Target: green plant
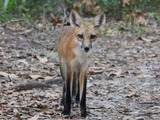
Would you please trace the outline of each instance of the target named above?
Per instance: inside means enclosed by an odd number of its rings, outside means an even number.
[[[63,10],[62,5],[63,3],[65,7],[67,12],[71,9],[75,9],[83,15],[88,17],[89,16],[93,16],[98,13],[96,12],[103,11],[107,11],[107,17],[110,18],[114,18],[114,19],[120,16],[120,18],[125,18],[129,15],[132,15],[133,12],[138,10],[141,12],[150,12],[148,15],[153,18],[158,19],[159,17],[160,9],[159,4],[160,6],[160,0],[1,0],[0,3],[0,14],[1,16],[0,21],[6,21],[4,20],[20,17],[26,17],[32,19],[38,19],[42,17],[47,11],[51,11],[55,16],[58,16],[63,15]],[[79,3],[79,7],[75,8],[74,6],[76,2]],[[88,9],[90,9],[90,12],[88,12]]]
[[[39,19],[41,15],[42,16],[46,11],[52,11],[54,12],[55,10],[55,14],[60,13],[56,11],[58,6],[56,5],[59,5],[59,1],[58,0],[52,1],[54,0],[1,0],[0,3],[0,13],[3,17],[4,15],[4,20],[6,18],[7,20],[10,16],[15,17],[20,17],[18,16],[23,17],[34,18]],[[3,19],[3,18],[0,18],[0,20]]]
[[[152,19],[160,20],[160,15],[159,17],[158,13],[154,12],[148,12],[147,14],[149,18],[154,18]]]
[[[5,12],[9,11],[10,12],[14,10],[19,10],[20,11],[25,8],[26,2],[26,0],[4,0],[3,3],[3,9]]]
[[[101,5],[99,6],[101,6],[103,11],[107,11],[109,17],[110,15],[110,17],[113,16],[115,17],[117,14],[118,10],[117,5],[118,7],[118,1],[120,0],[96,0],[97,3]]]

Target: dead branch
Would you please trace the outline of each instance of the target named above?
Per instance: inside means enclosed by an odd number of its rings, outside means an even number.
[[[15,19],[17,20],[12,20],[2,23],[0,26],[1,27],[5,28],[7,24],[13,23],[16,22],[20,22],[25,20],[23,19]]]
[[[26,35],[32,32],[33,30],[33,28],[29,29],[28,29],[24,31],[16,33],[13,33],[13,35]]]
[[[34,88],[38,89],[42,89],[51,88],[52,86],[50,85],[55,84],[59,84],[57,85],[61,84],[61,77],[57,77],[57,78],[52,79],[41,82],[34,82],[21,84],[10,87],[2,90],[3,91],[11,90],[18,91],[26,90],[30,90]]]
[[[63,18],[62,25],[68,25],[66,26],[70,25],[70,24],[67,19],[68,17],[67,18],[67,13],[68,9],[66,5],[65,7],[65,3],[64,0],[60,0],[60,5],[63,10]]]
[[[28,109],[32,109],[38,111],[42,111],[42,109],[38,108],[25,106],[21,106],[9,105],[1,105],[1,108],[19,108]]]
[[[22,34],[26,35],[30,33],[34,30],[38,30],[35,26],[34,24],[30,23],[31,22],[24,20],[26,19],[18,19],[14,20],[8,21],[0,25],[0,27],[4,28],[4,29],[8,30],[9,35],[10,34],[17,35],[22,35]],[[11,27],[7,27],[8,24],[12,24],[17,22],[23,22],[29,26],[30,26],[30,29],[22,30],[18,29],[20,30],[16,30],[9,28]]]

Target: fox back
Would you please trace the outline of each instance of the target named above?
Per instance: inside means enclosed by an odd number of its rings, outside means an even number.
[[[59,43],[58,46],[58,52],[60,64],[60,69],[63,80],[63,90],[62,97],[60,105],[64,107],[63,111],[62,112],[63,115],[68,115],[70,114],[71,104],[72,101],[77,104],[81,103],[80,104],[81,115],[82,117],[86,117],[87,113],[86,112],[86,93],[87,71],[91,61],[90,58],[92,50],[97,39],[100,35],[101,32],[100,27],[105,23],[106,19],[105,15],[102,13],[98,15],[89,23],[85,22],[76,11],[73,10],[70,14],[70,22],[71,26],[67,26],[63,27],[60,37]]]

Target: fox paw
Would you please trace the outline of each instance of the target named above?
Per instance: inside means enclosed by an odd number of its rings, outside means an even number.
[[[70,111],[63,110],[61,114],[61,115],[65,115],[69,116],[70,115]]]

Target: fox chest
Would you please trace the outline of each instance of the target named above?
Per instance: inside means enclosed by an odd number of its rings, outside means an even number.
[[[75,48],[74,50],[75,58],[71,61],[70,65],[71,63],[71,69],[75,71],[79,70],[86,71],[91,63],[90,54],[90,52],[86,52],[88,53],[84,52],[81,48]]]

